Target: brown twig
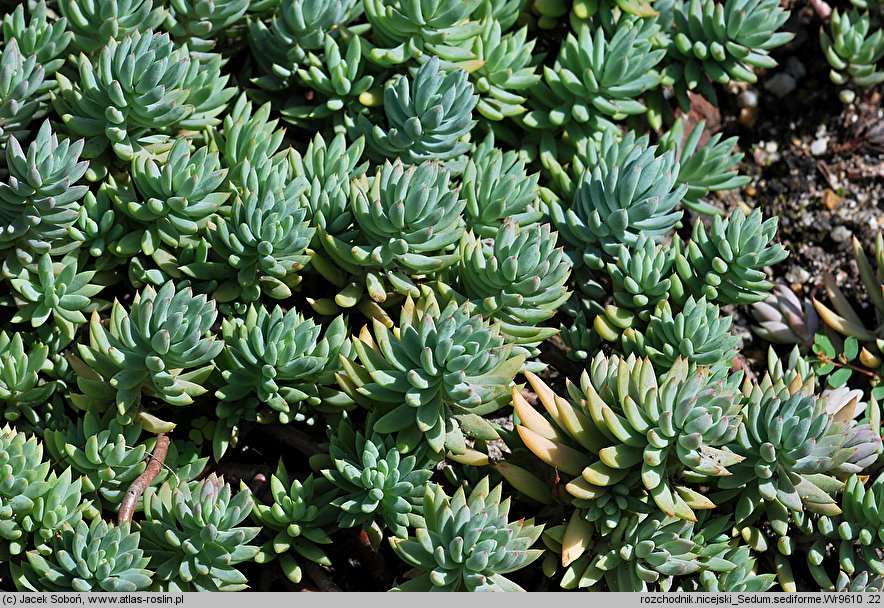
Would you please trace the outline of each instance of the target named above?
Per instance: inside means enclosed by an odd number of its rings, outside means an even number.
[[[830,363],[837,367],[845,367],[874,379],[878,379],[881,377],[872,371],[866,369],[847,362],[842,362],[821,354],[817,354],[820,361],[824,363]]]
[[[170,441],[167,435],[161,433],[157,435],[155,447],[145,470],[129,487],[121,503],[118,514],[118,523],[131,522],[137,501],[144,491],[153,481],[161,471],[167,455]]]
[[[324,569],[312,562],[306,561],[302,565],[303,569],[320,590],[324,592],[339,592],[341,591],[333,581],[329,577],[324,570]]]

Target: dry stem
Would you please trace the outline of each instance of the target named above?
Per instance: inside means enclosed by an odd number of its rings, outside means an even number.
[[[158,434],[156,441],[156,445],[145,470],[129,487],[121,503],[118,514],[118,523],[131,522],[137,501],[144,491],[153,481],[162,470],[168,450],[170,441],[166,434]]]

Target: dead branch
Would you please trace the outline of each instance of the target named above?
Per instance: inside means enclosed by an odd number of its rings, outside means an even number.
[[[156,444],[147,466],[143,473],[130,485],[121,503],[118,514],[118,523],[131,522],[137,501],[144,491],[153,481],[161,471],[167,455],[170,441],[166,434],[158,434],[156,440]]]

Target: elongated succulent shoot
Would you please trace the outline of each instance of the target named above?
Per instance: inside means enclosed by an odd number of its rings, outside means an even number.
[[[289,422],[306,408],[335,403],[332,394],[324,387],[333,382],[333,374],[341,367],[337,356],[350,350],[343,317],[336,318],[325,331],[311,319],[306,319],[293,308],[284,313],[278,305],[269,311],[263,306],[250,306],[244,318],[228,318],[221,323],[225,349],[219,363],[225,383],[216,393],[221,400],[235,402],[252,395],[275,411],[280,422]]]
[[[90,345],[79,344],[80,355],[113,389],[117,408],[123,421],[132,415],[141,401],[142,391],[172,405],[182,406],[192,403],[194,397],[205,393],[207,389],[200,384],[214,369],[213,359],[222,351],[223,344],[212,335],[211,330],[217,315],[214,302],[207,299],[205,295],[194,295],[190,288],[176,289],[174,283],[168,282],[158,290],[148,286],[136,295],[128,311],[118,301],[113,304],[107,329],[96,312],[90,322]],[[79,385],[88,395],[90,386],[87,379]]]
[[[524,356],[512,356],[512,345],[506,345],[498,325],[491,325],[472,312],[469,303],[459,306],[453,301],[442,308],[430,294],[416,302],[409,298],[403,306],[398,329],[395,333],[375,320],[373,335],[365,328],[353,345],[356,357],[345,362],[339,381],[343,389],[356,401],[377,409],[383,414],[374,425],[377,433],[397,433],[397,447],[404,452],[414,450],[423,439],[433,451],[440,452],[444,449],[461,454],[465,449],[465,434],[488,439],[496,438],[496,431],[480,416],[498,410],[508,399],[509,386],[524,361]]]
[[[466,72],[459,69],[448,72],[442,70],[438,58],[433,57],[418,69],[413,79],[399,74],[386,83],[384,94],[384,108],[387,118],[387,129],[372,124],[363,116],[359,116],[359,125],[368,138],[369,148],[377,154],[387,158],[399,157],[410,163],[419,163],[426,160],[450,161],[469,150],[469,144],[460,140],[473,127],[472,112],[478,101]]]
[[[301,581],[303,573],[297,559],[302,558],[321,565],[331,565],[331,561],[321,546],[332,544],[327,531],[335,521],[338,512],[330,503],[338,493],[333,485],[322,477],[314,478],[312,474],[302,482],[296,479],[291,480],[281,461],[276,472],[270,479],[270,490],[273,502],[267,505],[256,503],[254,513],[255,519],[268,528],[274,535],[257,558],[260,562],[278,556],[281,568],[290,581],[297,583]]]
[[[525,591],[505,576],[528,565],[541,556],[543,550],[531,548],[543,532],[543,526],[535,526],[532,520],[508,521],[510,498],[502,499],[502,484],[490,489],[489,477],[484,477],[467,496],[462,485],[450,499],[442,487],[434,484],[426,486],[423,500],[427,526],[415,529],[415,539],[390,538],[391,545],[401,559],[418,570],[419,574],[398,587],[398,591]]]
[[[498,230],[491,244],[477,238],[471,233],[467,234],[461,244],[462,255],[458,268],[465,295],[477,303],[477,309],[483,316],[501,323],[501,329],[513,343],[534,347],[557,332],[556,328],[540,327],[570,295],[566,286],[571,267],[562,248],[557,248],[557,233],[553,232],[548,224],[535,224],[522,229],[512,220],[508,218]]]
[[[241,563],[252,560],[260,549],[248,543],[260,533],[260,528],[239,525],[248,517],[254,505],[249,491],[240,491],[234,495],[229,485],[213,473],[199,482],[164,483],[160,488],[149,487],[143,495],[145,520],[139,524],[143,551],[155,566],[154,588],[172,591],[239,591],[247,588],[247,578],[235,567]]]
[[[82,140],[74,142],[58,138],[48,121],[44,121],[35,139],[25,150],[14,136],[7,144],[6,159],[9,175],[0,184],[0,253],[6,252],[6,259],[3,264],[3,275],[17,275],[20,266],[36,269],[38,259],[43,253],[63,254],[77,247],[68,234],[68,230],[77,222],[80,206],[79,202],[89,189],[84,185],[76,185],[87,171],[88,163],[79,159],[84,145]]]
[[[150,588],[153,572],[147,568],[149,560],[139,546],[139,533],[131,531],[129,522],[116,526],[97,518],[89,525],[82,521],[66,529],[51,543],[52,551],[47,557],[33,550],[27,553],[27,563],[20,568],[14,567],[16,585],[19,589],[32,591],[87,592],[103,591],[114,592],[127,592],[146,591]]]
[[[372,523],[382,524],[398,537],[408,538],[408,528],[423,525],[421,500],[427,483],[433,472],[423,449],[403,456],[395,446],[392,438],[373,432],[365,434],[354,429],[350,421],[342,421],[336,430],[330,431],[329,452],[333,465],[321,473],[338,488],[340,495],[331,503],[340,509],[338,524],[343,527],[370,527]]]

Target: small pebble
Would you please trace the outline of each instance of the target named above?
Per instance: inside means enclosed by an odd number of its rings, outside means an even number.
[[[830,210],[833,210],[844,202],[844,198],[838,195],[830,188],[826,188],[824,191],[823,202],[824,206]]]
[[[800,266],[795,266],[788,271],[785,276],[786,281],[792,284],[805,284],[810,280],[811,276],[809,272]]]
[[[741,92],[737,98],[737,102],[740,108],[754,108],[758,106],[758,93],[752,89],[747,89]]]
[[[832,230],[831,235],[832,240],[838,243],[846,242],[848,240],[852,237],[852,232],[844,226],[838,226]]]
[[[765,82],[764,87],[778,98],[782,99],[794,91],[797,86],[796,80],[791,76],[784,72],[779,72]]]
[[[806,75],[807,71],[802,62],[795,56],[791,56],[784,67],[785,72],[794,78],[796,81],[801,79]]]
[[[827,152],[828,139],[824,138],[820,138],[813,141],[810,147],[810,151],[813,156],[819,156],[823,155]]]

